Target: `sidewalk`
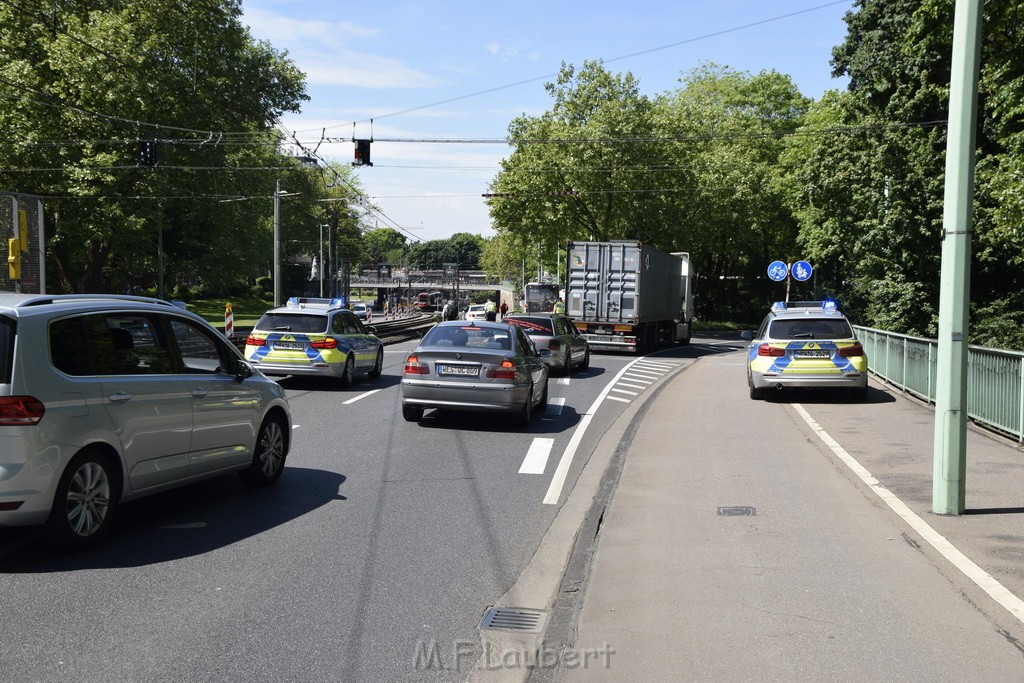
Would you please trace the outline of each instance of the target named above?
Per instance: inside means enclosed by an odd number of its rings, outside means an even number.
[[[613,498],[605,511],[587,583],[577,601],[576,629],[562,643],[569,653],[553,679],[570,681],[845,680],[1024,680],[1024,624],[938,551],[837,456],[802,417],[796,403],[854,459],[919,518],[1015,596],[1024,596],[1024,455],[1015,443],[971,427],[968,436],[967,515],[942,517],[931,513],[934,410],[874,380],[866,404],[802,393],[785,395],[778,401],[749,401],[738,353],[713,362],[700,362],[672,379],[650,405],[630,445]]]

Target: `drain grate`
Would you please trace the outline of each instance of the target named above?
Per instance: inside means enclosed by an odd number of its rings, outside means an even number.
[[[756,516],[756,509],[751,506],[730,506],[726,507],[721,507],[717,508],[717,514],[720,516]]]
[[[547,615],[545,611],[525,608],[489,608],[483,617],[479,629],[503,630],[527,633],[540,633],[543,629]]]

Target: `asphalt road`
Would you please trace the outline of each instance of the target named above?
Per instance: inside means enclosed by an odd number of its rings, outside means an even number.
[[[283,479],[269,490],[249,490],[231,475],[126,505],[109,539],[97,549],[65,556],[7,536],[0,560],[0,600],[4,606],[0,629],[0,670],[5,680],[408,680],[460,680],[464,673],[430,658],[440,650],[461,652],[469,661],[479,649],[479,619],[515,582],[534,554],[600,437],[624,410],[665,376],[692,362],[700,350],[680,350],[675,360],[618,375],[635,357],[595,354],[590,370],[550,381],[548,411],[536,413],[529,428],[512,427],[506,418],[465,414],[428,415],[419,425],[401,420],[399,383],[402,363],[413,342],[387,347],[383,376],[342,389],[307,380],[284,379],[294,414],[293,446]],[[556,581],[561,566],[547,570]]]

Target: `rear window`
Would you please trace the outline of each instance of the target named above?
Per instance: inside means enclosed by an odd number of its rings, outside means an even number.
[[[527,334],[544,335],[553,335],[552,322],[554,321],[550,318],[536,317],[538,318],[516,317],[518,318],[506,318],[505,322],[515,325],[523,329]]]
[[[13,361],[14,339],[16,328],[16,324],[13,319],[6,317],[0,317],[0,384],[10,384],[11,380]]]
[[[782,319],[773,321],[770,325],[768,338],[789,340],[806,339],[844,339],[853,338],[852,328],[847,320],[842,318],[817,319],[809,318],[800,318],[796,319]]]
[[[482,349],[494,349],[511,350],[511,340],[507,332],[488,328],[481,328],[473,326],[438,326],[431,329],[423,338],[422,345],[426,346],[449,347],[462,347]]]
[[[325,333],[328,328],[328,315],[288,313],[265,313],[257,323],[256,329],[262,331],[279,331],[305,333]]]

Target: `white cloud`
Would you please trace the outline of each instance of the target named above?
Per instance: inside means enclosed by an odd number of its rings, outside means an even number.
[[[257,8],[246,10],[244,18],[255,38],[268,40],[279,49],[286,49],[290,57],[305,74],[309,84],[339,85],[373,89],[400,88],[433,88],[443,83],[440,79],[395,59],[357,50],[355,45],[378,34],[376,29],[349,22],[331,22],[319,20],[299,20]]]

